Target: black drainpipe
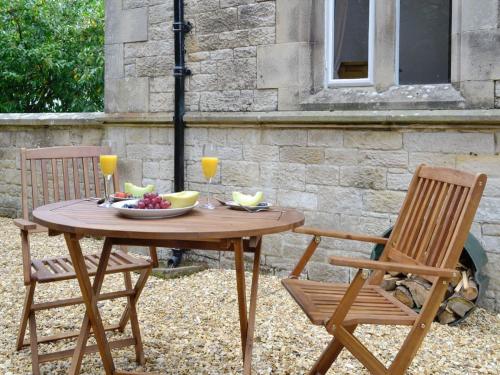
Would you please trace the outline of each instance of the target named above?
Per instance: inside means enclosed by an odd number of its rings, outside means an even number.
[[[192,25],[184,20],[184,0],[174,0],[174,21],[173,25],[175,57],[175,64],[173,72],[175,80],[174,105],[174,137],[175,141],[174,150],[174,188],[176,192],[184,190],[185,175],[184,164],[184,141],[185,125],[184,121],[185,107],[185,77],[191,74],[190,70],[186,68],[185,61],[185,34],[191,30]],[[177,267],[181,262],[183,253],[183,249],[173,249],[172,256],[167,262],[169,267]]]

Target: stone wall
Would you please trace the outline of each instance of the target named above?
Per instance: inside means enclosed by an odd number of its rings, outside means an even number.
[[[377,2],[376,11],[377,25],[375,33],[375,74],[373,87],[348,87],[326,88],[324,82],[324,0],[186,0],[186,19],[194,25],[186,40],[186,62],[193,75],[187,78],[187,111],[222,112],[353,109],[402,109],[495,108],[495,81],[500,79],[500,67],[498,56],[500,48],[500,16],[498,0],[467,0],[453,1],[451,40],[451,84],[399,86],[395,84],[395,66],[396,0]],[[106,71],[105,104],[106,112],[170,112],[173,108],[173,81],[174,48],[172,27],[173,17],[173,2],[169,0],[106,0],[106,44],[105,49]]]
[[[347,124],[340,118],[325,119],[323,124],[300,125],[298,117],[287,121],[296,125],[277,124],[278,120],[265,120],[265,116],[250,118],[238,124],[227,118],[212,118],[213,124],[191,115],[187,116],[189,126],[186,132],[186,188],[204,191],[206,186],[199,164],[203,143],[212,142],[219,146],[221,163],[213,188],[219,197],[228,196],[235,190],[247,192],[265,191],[266,200],[280,205],[295,207],[305,213],[307,225],[379,235],[393,224],[413,172],[420,163],[485,172],[490,176],[472,231],[486,249],[489,261],[485,271],[490,278],[490,286],[481,304],[500,311],[500,169],[498,115],[496,125],[422,125],[422,120],[405,125],[386,115],[365,118],[362,124]],[[20,204],[19,147],[77,144],[98,144],[104,139],[117,140],[121,180],[141,184],[154,183],[160,191],[170,191],[173,180],[173,128],[162,119],[143,121],[139,119],[115,119],[102,116],[93,120],[64,126],[64,120],[25,121],[3,119],[0,124],[0,214],[12,217],[19,215]],[[308,277],[314,278],[348,280],[349,269],[331,267],[325,262],[329,255],[369,256],[371,244],[325,239],[307,268]],[[263,266],[280,275],[288,273],[306,246],[308,238],[290,233],[266,237],[263,249]],[[223,257],[223,266],[232,266],[232,259]],[[486,116],[482,122],[495,119]]]
[[[269,111],[277,109],[277,89],[257,90],[257,46],[275,43],[275,1],[249,0],[186,0],[186,19],[192,23],[193,29],[186,39],[187,63],[192,73],[186,84],[186,106],[189,111]],[[106,112],[167,112],[173,110],[173,96],[174,80],[172,74],[174,58],[172,25],[173,21],[173,4],[171,0],[122,0],[108,0],[106,4]]]

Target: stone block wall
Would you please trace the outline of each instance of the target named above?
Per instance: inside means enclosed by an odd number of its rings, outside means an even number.
[[[493,108],[498,105],[495,95],[495,82],[500,79],[498,51],[500,47],[500,14],[497,0],[462,0],[453,2],[451,41],[451,84],[397,86],[394,81],[395,41],[395,0],[377,2],[376,14],[377,18],[375,58],[376,58],[374,87],[348,87],[326,88],[324,82],[324,16],[323,1],[315,0],[185,0],[185,17],[194,27],[186,38],[186,63],[192,74],[186,82],[186,105],[188,111],[213,112],[228,112],[347,109],[400,109]],[[169,0],[106,0],[105,77],[105,112],[169,112],[173,110],[173,85],[174,45],[172,28],[173,18],[173,2]]]
[[[186,19],[193,24],[193,29],[186,38],[187,64],[192,73],[187,82],[187,105],[190,111],[218,112],[223,111],[272,111],[277,109],[278,90],[257,90],[257,46],[273,44],[275,40],[275,2],[259,0],[187,0],[186,5]]]
[[[485,172],[489,177],[484,197],[471,230],[486,250],[489,261],[485,270],[491,283],[481,304],[500,311],[500,167],[500,131],[493,129],[472,130],[396,127],[377,130],[355,125],[336,128],[314,127],[262,127],[256,124],[245,127],[204,126],[191,123],[186,132],[186,189],[205,191],[206,184],[201,172],[200,159],[204,142],[212,142],[219,146],[221,164],[212,189],[219,197],[228,197],[235,190],[251,193],[262,189],[268,202],[296,208],[305,213],[307,225],[379,235],[392,226],[415,168],[421,163]],[[142,184],[154,183],[159,191],[170,191],[173,184],[173,130],[170,125],[157,123],[141,124],[97,123],[80,126],[13,125],[0,127],[0,215],[14,217],[20,213],[19,147],[77,144],[99,144],[104,138],[117,141],[121,180]],[[314,279],[349,280],[349,269],[331,267],[325,262],[330,255],[369,256],[372,248],[370,244],[329,239],[325,238],[307,268],[307,275]],[[263,248],[263,267],[279,275],[287,274],[305,249],[309,238],[291,233],[266,236]],[[232,267],[232,258],[223,256],[222,266]],[[218,257],[213,253],[199,255],[210,256],[214,263]]]
[[[186,20],[192,23],[193,29],[186,39],[187,64],[192,73],[186,84],[186,108],[191,111],[271,111],[277,109],[277,89],[257,90],[257,46],[275,43],[275,1],[249,0],[185,0]],[[106,112],[168,112],[173,110],[173,100],[174,80],[172,74],[174,63],[174,45],[172,28],[173,18],[173,4],[171,0],[106,0],[106,91]]]

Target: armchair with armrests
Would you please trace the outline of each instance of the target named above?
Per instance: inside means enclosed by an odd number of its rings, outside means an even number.
[[[325,374],[345,346],[372,374],[404,374],[409,367],[432,323],[451,280],[459,275],[455,269],[484,189],[487,177],[483,174],[476,175],[447,168],[436,168],[420,165],[416,171],[390,237],[386,238],[305,227],[296,228],[295,232],[313,236],[309,245],[288,279],[281,282],[314,325],[323,325],[333,338],[308,374]],[[358,268],[357,272],[350,284],[326,283],[299,279],[301,273],[321,241],[321,236],[386,245],[379,261],[334,256],[328,260],[332,265]],[[353,335],[358,324],[395,325],[406,325],[412,327],[391,365],[387,368]],[[409,308],[380,287],[384,274],[389,271],[416,274],[430,281],[433,287],[419,313]]]

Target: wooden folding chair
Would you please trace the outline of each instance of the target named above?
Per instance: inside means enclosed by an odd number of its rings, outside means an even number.
[[[46,204],[63,200],[97,197],[101,197],[101,182],[98,165],[99,155],[109,153],[109,149],[105,147],[84,146],[76,147],[71,146],[34,149],[21,149],[22,219],[13,220],[21,231],[23,270],[26,293],[16,347],[19,351],[25,346],[31,346],[32,370],[35,375],[41,372],[38,364],[73,356],[75,349],[61,351],[38,355],[38,344],[47,343],[79,336],[78,349],[71,370],[75,373],[79,372],[83,353],[97,352],[97,346],[85,346],[88,336],[80,336],[80,330],[41,337],[37,336],[35,312],[43,310],[71,306],[83,303],[82,298],[70,298],[38,303],[34,303],[34,294],[37,283],[49,283],[77,278],[68,254],[44,259],[32,259],[30,252],[30,233],[47,232],[47,229],[30,221],[30,212],[41,203]],[[155,248],[150,248],[151,261],[132,256],[122,250],[114,250],[111,254],[106,274],[123,273],[125,285],[124,290],[100,294],[99,300],[110,300],[118,298],[127,298],[127,305],[118,323],[107,327],[107,331],[117,330],[123,332],[129,320],[132,327],[132,338],[121,339],[111,343],[113,349],[131,345],[135,346],[137,362],[143,364],[144,357],[140,332],[135,311],[135,305],[150,274],[152,267],[157,265]],[[87,270],[91,276],[96,274],[100,254],[85,255]],[[131,271],[141,272],[136,285],[132,286]],[[115,173],[113,182],[116,189],[119,185],[118,174]],[[29,340],[25,340],[25,333],[29,322]],[[60,251],[67,254],[66,248]]]
[[[388,239],[378,237],[303,227],[294,231],[314,236],[304,254],[288,278],[282,283],[314,325],[323,325],[334,337],[308,374],[325,374],[345,346],[372,374],[403,374],[409,367],[433,321],[450,281],[459,274],[455,269],[484,189],[487,177],[483,174],[475,175],[447,168],[435,168],[423,165],[417,168],[394,228]],[[319,244],[322,236],[385,244],[384,250],[379,261],[341,257],[330,257],[330,263],[334,265],[359,268],[351,284],[325,283],[298,279],[305,266]],[[389,369],[384,366],[353,334],[358,324],[395,325],[408,325],[412,327]],[[392,271],[416,274],[428,279],[433,285],[427,299],[418,313],[404,305],[380,287],[385,271]]]

